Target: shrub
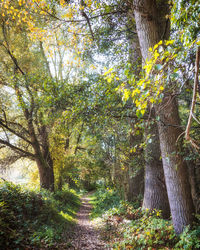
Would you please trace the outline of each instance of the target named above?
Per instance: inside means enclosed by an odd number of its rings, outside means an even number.
[[[47,191],[37,192],[28,190],[18,185],[7,182],[0,183],[0,249],[24,248],[26,246],[31,246],[33,245],[38,246],[42,245],[49,246],[61,240],[62,238],[63,231],[66,231],[73,222],[73,217],[75,216],[79,203],[78,196],[71,190],[67,189],[54,193],[54,194]]]
[[[180,240],[178,242],[175,246],[177,249],[200,249],[200,226],[196,226],[198,227],[194,227],[194,229],[190,229],[190,227],[187,227],[184,231],[180,236]]]
[[[115,207],[116,209],[120,204],[120,197],[118,192],[111,189],[99,189],[93,194],[95,201],[94,199],[93,206],[92,215],[90,216],[94,217],[92,218],[100,216],[104,213],[110,209]]]
[[[172,249],[176,250],[181,249],[186,249],[191,250],[200,248],[200,227],[198,223],[192,228],[187,227],[183,233],[179,236],[176,235],[171,221],[162,219],[161,212],[156,210],[153,211],[145,210],[137,205],[141,202],[136,200],[134,203],[131,203],[121,200],[117,192],[109,189],[105,190],[101,189],[94,194],[95,199],[93,211],[93,217],[102,216],[105,226],[103,235],[104,239],[108,240],[111,249]]]

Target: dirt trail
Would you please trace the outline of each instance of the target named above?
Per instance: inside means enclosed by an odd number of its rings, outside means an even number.
[[[92,204],[89,204],[89,200],[88,196],[84,196],[81,200],[81,206],[79,211],[77,215],[77,221],[78,219],[77,225],[75,229],[75,234],[73,238],[74,238],[72,242],[73,247],[69,249],[84,250],[100,250],[107,249],[105,243],[100,239],[100,235],[97,229],[96,230],[93,222],[89,219],[89,215],[92,208]]]

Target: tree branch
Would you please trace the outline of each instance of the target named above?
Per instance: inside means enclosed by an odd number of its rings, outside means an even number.
[[[84,121],[81,126],[80,132],[79,132],[77,140],[77,146],[76,146],[74,154],[76,155],[77,151],[79,147],[80,146],[78,146],[81,138],[84,125]]]
[[[16,58],[15,57],[11,52],[9,48],[9,44],[7,38],[5,26],[5,24],[3,21],[2,28],[4,39],[5,41],[7,46],[5,46],[2,42],[1,44],[7,51],[13,62],[17,70],[18,69],[21,73],[22,75],[26,75],[25,74],[19,65]]]
[[[93,41],[94,41],[94,33],[93,33],[90,21],[89,17],[87,15],[84,10],[84,2],[85,1],[81,0],[81,5],[80,5],[82,9],[81,10],[81,14],[86,20],[88,24],[89,28]]]
[[[191,143],[193,147],[199,150],[200,148],[191,138],[189,134],[190,133],[190,129],[192,121],[193,114],[195,106],[197,94],[197,90],[199,82],[198,78],[199,70],[200,51],[200,47],[198,46],[196,53],[195,70],[195,74],[193,90],[193,94],[191,107],[190,112],[186,129],[185,134],[185,139]]]
[[[0,140],[0,144],[6,145],[6,146],[10,148],[14,151],[20,153],[18,152],[22,153],[27,157],[32,158],[30,159],[35,159],[35,155],[20,148],[16,146],[15,146],[8,142],[1,139]]]
[[[27,133],[29,136],[29,134],[28,130],[21,125],[21,124],[14,122],[9,121],[8,120],[7,125],[12,125],[17,127],[22,130],[20,131],[23,133]]]
[[[12,133],[25,141],[30,144],[32,144],[31,141],[30,141],[22,135],[11,128],[9,127],[5,124],[4,124],[2,120],[0,118],[0,126],[4,127],[6,129]]]
[[[11,165],[18,160],[24,157],[26,157],[26,156],[22,154],[19,154],[15,155],[10,155],[4,159],[0,159],[0,164],[4,169],[6,166],[10,166]]]

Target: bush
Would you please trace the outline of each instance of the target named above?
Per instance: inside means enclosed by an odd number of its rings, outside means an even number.
[[[10,249],[28,246],[39,246],[42,244],[46,246],[52,245],[56,242],[60,241],[62,238],[63,231],[66,231],[73,222],[73,217],[75,216],[79,203],[78,196],[71,190],[66,189],[55,193],[54,194],[46,191],[38,192],[26,190],[25,188],[8,182],[0,183],[0,249]]]
[[[177,249],[200,249],[200,226],[196,226],[198,227],[194,227],[194,229],[190,229],[190,227],[187,227],[184,231],[180,236],[180,240],[178,242],[175,246]]]
[[[142,209],[140,209],[138,214],[138,210],[134,211],[140,216],[132,221],[127,223],[123,229],[123,233],[124,241],[120,242],[120,246],[126,246],[130,245],[134,248],[139,249],[146,249],[147,247],[151,247],[156,249],[160,249],[166,247],[172,247],[176,242],[176,236],[172,226],[171,222],[160,218],[160,211],[154,211],[150,212],[146,211],[142,211]]]
[[[141,203],[141,197],[137,197],[139,198],[133,202],[129,202],[122,200],[118,191],[116,190],[111,189],[107,188],[108,189],[103,188],[99,188],[92,196],[93,196],[93,203],[92,218],[94,218],[103,215],[103,214],[108,215],[113,215],[117,214],[120,215],[124,215],[128,211],[134,208],[136,209],[139,208],[139,204]]]
[[[156,210],[154,211],[145,210],[137,205],[141,202],[136,200],[134,203],[131,203],[121,200],[117,192],[112,190],[100,189],[94,195],[95,199],[93,211],[92,213],[93,217],[102,216],[105,226],[103,235],[109,244],[111,249],[176,249],[186,249],[190,250],[195,249],[200,249],[200,227],[198,223],[192,229],[188,227],[185,230],[180,236],[176,235],[171,221],[162,219],[161,212]]]
[[[93,206],[92,214],[91,215],[93,218],[96,217],[100,216],[110,209],[115,207],[116,209],[120,204],[120,197],[118,192],[111,189],[98,189],[93,195],[94,199]]]

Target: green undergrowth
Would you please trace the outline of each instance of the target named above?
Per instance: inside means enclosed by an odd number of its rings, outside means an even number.
[[[92,198],[93,209],[91,217],[93,218],[100,217],[104,224],[104,228],[102,236],[108,243],[109,247],[112,249],[153,249],[189,249],[200,249],[200,227],[198,222],[191,228],[187,227],[183,233],[179,237],[175,234],[171,220],[166,220],[162,219],[161,211],[145,211],[140,207],[138,207],[139,201],[133,203],[129,203],[120,199],[120,198],[116,191],[105,189],[101,189],[94,193],[91,198]]]
[[[91,195],[90,196],[90,202],[93,206],[92,212],[91,214],[91,218],[95,218],[100,217],[107,211],[112,208],[117,208],[119,205],[120,201],[120,197],[117,191],[107,188],[108,189],[99,189]]]
[[[34,247],[31,249],[54,247],[66,237],[66,233],[71,231],[74,223],[75,223],[75,219],[76,212],[80,204],[79,198],[74,190],[68,189],[66,186],[63,190],[52,193],[45,191],[31,191],[19,185],[15,185],[8,182],[0,182],[0,249],[24,249]]]

